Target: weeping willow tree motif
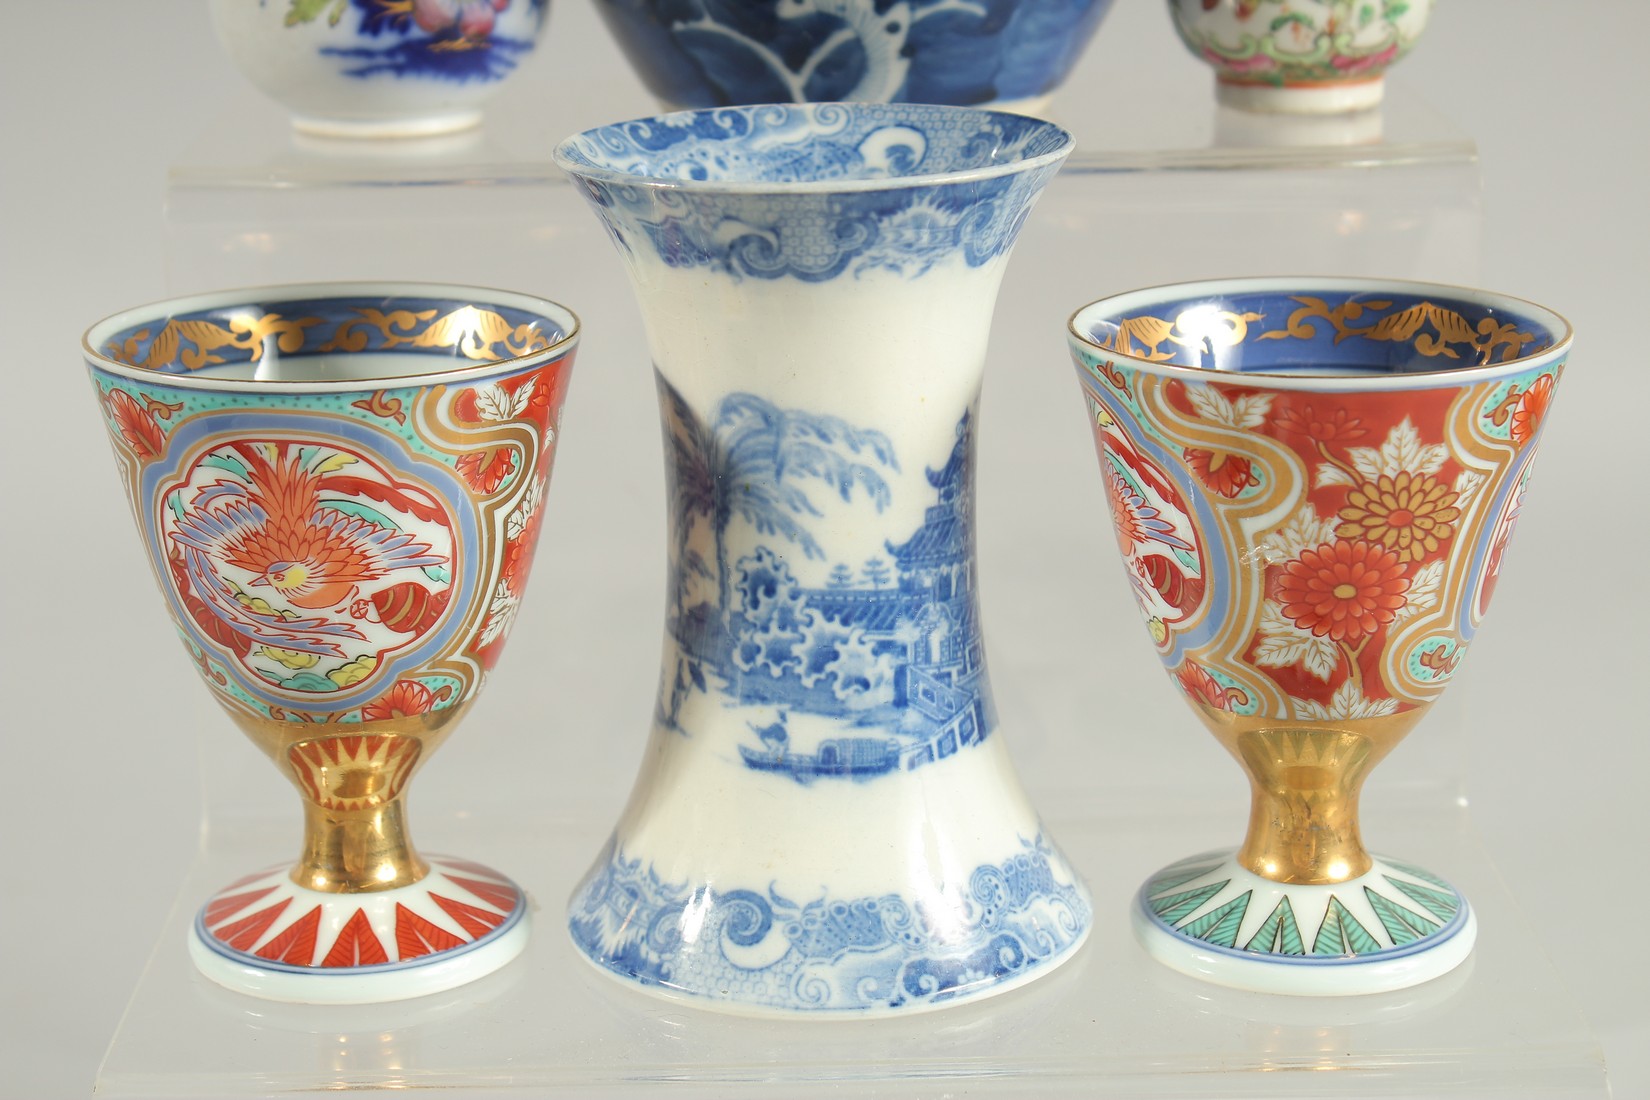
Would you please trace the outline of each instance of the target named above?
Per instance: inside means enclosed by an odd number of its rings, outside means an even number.
[[[684,644],[663,718],[672,726],[689,686],[706,690],[702,661],[707,641],[726,637],[730,627],[733,587],[726,545],[728,530],[736,519],[763,536],[776,536],[798,547],[809,559],[823,559],[826,555],[807,523],[824,515],[809,494],[824,486],[848,502],[860,491],[881,512],[891,495],[880,469],[899,470],[891,442],[879,431],[857,428],[840,418],[794,409],[782,409],[755,395],[740,392],[723,398],[710,420],[704,420],[661,375],[657,377],[663,413],[673,555],[671,580],[676,635]],[[715,623],[690,620],[686,594],[696,578],[716,581]],[[694,533],[703,523],[710,527],[711,561],[695,547]]]

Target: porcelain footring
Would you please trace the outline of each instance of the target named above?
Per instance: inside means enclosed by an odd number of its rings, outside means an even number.
[[[1239,110],[1270,113],[1318,115],[1348,113],[1367,110],[1381,104],[1384,92],[1384,78],[1379,77],[1358,81],[1306,86],[1284,86],[1216,80],[1217,102]]]
[[[295,115],[292,121],[296,129],[307,134],[340,139],[397,139],[420,138],[456,132],[476,127],[484,120],[481,110],[466,110],[428,116],[391,119],[337,119]]]
[[[1151,957],[1180,972],[1219,985],[1258,992],[1318,996],[1380,993],[1405,988],[1442,976],[1467,959],[1476,938],[1476,919],[1465,898],[1450,883],[1414,866],[1378,857],[1366,874],[1329,886],[1276,883],[1239,866],[1232,851],[1206,853],[1171,865],[1151,877],[1136,897],[1132,921],[1136,937]]]
[[[294,883],[285,864],[230,883],[199,911],[189,936],[189,952],[196,966],[208,979],[235,991],[274,1000],[315,1004],[353,1004],[400,1000],[444,991],[493,973],[520,954],[530,933],[525,895],[515,883],[487,867],[459,859],[430,856],[430,873],[412,885],[369,893],[330,893],[311,890]]]

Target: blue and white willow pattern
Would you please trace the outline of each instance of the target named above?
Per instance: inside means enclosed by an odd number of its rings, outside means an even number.
[[[671,267],[708,268],[742,276],[823,281],[879,269],[914,278],[954,256],[976,268],[1008,252],[1032,204],[1071,147],[1071,136],[1052,124],[1017,115],[932,106],[816,104],[732,108],[676,114],[597,128],[566,140],[556,157],[601,211],[621,250],[649,250]]]
[[[973,533],[974,424],[993,304],[1011,247],[1037,196],[1072,147],[1064,130],[1023,116],[923,105],[820,104],[729,108],[620,123],[568,138],[556,152],[619,247],[636,292],[658,378],[666,447],[670,578],[658,703],[631,804],[569,905],[573,941],[592,963],[631,985],[744,1012],[881,1014],[918,1011],[1011,988],[1049,972],[1072,955],[1091,927],[1089,894],[1021,791],[995,719],[979,625]]]

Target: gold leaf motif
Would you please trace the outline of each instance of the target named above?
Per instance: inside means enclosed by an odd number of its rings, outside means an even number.
[[[169,322],[151,343],[146,361],[132,364],[138,366],[160,367],[170,365],[176,358],[179,347],[179,336],[175,322]]]
[[[106,350],[111,358],[118,362],[131,363],[138,353],[137,348],[139,343],[150,335],[149,329],[145,328],[137,331],[122,343],[110,343],[106,346]]]
[[[1475,344],[1476,333],[1463,316],[1456,312],[1439,307],[1432,306],[1428,315],[1428,319],[1444,343],[1460,343]]]
[[[1337,343],[1353,335],[1360,335],[1372,339],[1386,341],[1407,341],[1430,319],[1435,310],[1430,304],[1424,302],[1378,320],[1373,326],[1365,329],[1355,329],[1337,324]]]
[[[371,336],[362,326],[376,328],[386,341],[385,348],[394,347],[406,340],[394,330],[413,330],[422,322],[426,322],[438,315],[436,310],[417,311],[397,310],[387,312],[369,307],[355,309],[357,317],[340,323],[334,333],[333,338],[318,349],[322,353],[337,351],[360,352],[367,348]]]
[[[364,351],[368,345],[369,337],[368,333],[356,327],[360,322],[352,320],[341,323],[335,331],[333,338],[318,348],[320,353],[327,353],[339,351],[353,353]]]
[[[201,321],[181,321],[167,324],[167,333],[173,333],[179,345],[173,350],[187,369],[193,371],[208,365],[225,362],[224,357],[212,353],[218,349],[227,346],[233,347],[236,343],[236,335],[212,323]],[[254,360],[261,356],[263,349],[261,343],[251,349]],[[182,346],[181,340],[190,341],[196,346],[192,349]]]
[[[1383,300],[1348,301],[1333,309],[1322,299],[1309,296],[1295,296],[1293,300],[1302,304],[1302,308],[1293,312],[1288,319],[1285,328],[1260,334],[1256,339],[1311,339],[1317,335],[1317,327],[1309,322],[1314,319],[1328,320],[1337,332],[1337,342],[1351,332],[1344,322],[1358,319],[1366,309],[1378,311],[1390,308],[1392,302]]]
[[[533,322],[513,326],[500,313],[465,305],[440,317],[437,310],[381,310],[369,307],[355,309],[357,316],[339,323],[328,341],[314,350],[321,353],[366,351],[371,343],[371,329],[381,334],[383,351],[405,346],[428,349],[453,348],[469,360],[489,362],[527,354],[550,346],[550,340]],[[273,312],[257,316],[241,313],[230,318],[227,327],[206,319],[169,320],[144,351],[140,345],[151,338],[151,329],[140,329],[122,342],[110,342],[105,349],[114,361],[158,371],[178,365],[191,372],[229,361],[225,351],[244,353],[244,361],[259,363],[271,338],[282,353],[294,354],[305,349],[309,329],[324,322],[318,317],[289,319]],[[372,409],[375,414],[394,418],[396,410]]]
[[[1240,345],[1246,338],[1249,323],[1262,319],[1260,314],[1250,312],[1238,313],[1211,310],[1200,307],[1182,313],[1172,321],[1150,316],[1124,318],[1116,323],[1116,334],[1098,340],[1099,347],[1154,362],[1161,362],[1175,358],[1175,351],[1161,348],[1165,342],[1199,352]]]
[[[262,358],[266,339],[273,337],[279,349],[288,353],[296,352],[304,346],[307,328],[322,323],[320,318],[310,317],[289,320],[273,313],[260,316],[240,315],[231,318],[228,329],[212,321],[170,319],[150,344],[146,354],[139,357],[139,343],[150,335],[148,329],[140,330],[122,344],[108,346],[109,353],[116,361],[140,368],[160,370],[179,364],[191,372],[207,366],[227,362],[226,357],[215,353],[225,348],[247,353],[246,360],[255,363]]]
[[[533,323],[524,323],[515,327],[511,337],[506,343],[516,355],[523,355],[549,347],[552,341]]]
[[[547,346],[549,342],[530,325],[512,326],[500,314],[470,306],[466,306],[447,315],[433,324],[414,341],[421,347],[455,347],[467,358],[489,361],[505,357],[492,349],[495,344],[502,344],[509,354],[516,355]]]
[[[142,394],[145,411],[160,420],[169,420],[184,407],[182,402],[172,403],[164,402],[148,394]]]
[[[1335,332],[1334,344],[1356,337],[1385,342],[1410,343],[1419,354],[1429,357],[1461,358],[1460,344],[1471,349],[1476,364],[1492,362],[1499,347],[1502,361],[1515,359],[1525,345],[1536,339],[1533,333],[1519,332],[1512,323],[1498,323],[1492,316],[1481,319],[1475,328],[1462,314],[1426,300],[1361,327],[1351,325],[1367,311],[1380,311],[1391,307],[1391,301],[1348,301],[1332,309],[1324,299],[1308,296],[1293,296],[1302,308],[1293,311],[1284,327],[1259,334],[1258,340],[1311,339],[1318,335],[1313,320],[1327,321]]]
[[[467,358],[484,361],[499,358],[491,346],[510,333],[511,327],[500,315],[471,306],[467,306],[452,312],[432,324],[413,341],[417,347],[454,347]]]
[[[1173,329],[1173,323],[1163,319],[1146,316],[1123,319],[1117,326],[1115,341],[1110,348],[1122,354],[1136,355],[1155,362],[1173,357],[1173,352],[1155,350],[1168,339]],[[1135,348],[1135,341],[1144,346]]]
[[[415,312],[404,310],[386,312],[372,308],[357,308],[358,317],[341,323],[330,340],[319,351],[362,351],[368,346],[369,335],[364,326],[376,329],[383,339],[383,351],[405,346],[428,349],[453,348],[466,358],[477,361],[493,361],[523,354],[549,346],[549,340],[532,324],[513,326],[499,313],[466,305],[439,317],[434,309]],[[504,351],[495,350],[501,344]]]
[[[1523,345],[1534,341],[1534,335],[1530,333],[1519,333],[1513,323],[1498,324],[1493,317],[1485,317],[1478,324],[1477,331],[1484,338],[1476,343],[1487,361],[1497,346],[1505,347],[1500,356],[1502,361],[1514,360],[1521,352]]]

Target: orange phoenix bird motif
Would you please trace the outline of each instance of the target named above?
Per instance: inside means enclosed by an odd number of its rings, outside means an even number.
[[[250,573],[247,588],[268,590],[269,595],[295,608],[320,612],[348,606],[361,587],[394,571],[446,565],[448,560],[414,535],[341,510],[320,495],[331,473],[352,460],[345,454],[324,455],[278,443],[237,443],[232,448],[245,463],[246,481],[224,477],[200,489],[178,517],[173,538],[182,549],[191,586],[225,627],[255,644],[268,644],[302,652],[343,656],[335,638],[362,638],[355,626],[320,615],[305,616],[262,612],[224,578],[220,564]],[[365,602],[357,600],[349,612],[358,619],[369,614]],[[357,492],[368,485],[357,478],[330,478],[349,481]],[[371,485],[379,496],[396,492],[388,486]]]

